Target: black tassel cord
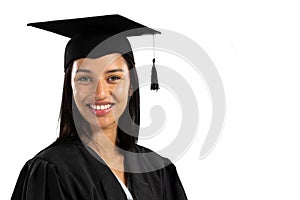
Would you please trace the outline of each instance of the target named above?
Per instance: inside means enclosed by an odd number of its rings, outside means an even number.
[[[154,33],[153,36],[153,49],[154,57],[152,61],[153,63],[151,73],[151,90],[156,90],[156,92],[159,88],[158,80],[157,71],[155,65],[155,42]]]

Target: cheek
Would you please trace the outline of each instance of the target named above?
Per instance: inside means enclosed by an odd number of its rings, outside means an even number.
[[[124,97],[123,98],[128,95],[128,89],[127,87],[123,85],[121,85],[117,86],[114,90],[115,97],[116,96],[120,98]]]
[[[126,84],[120,84],[115,87],[113,92],[115,100],[117,101],[122,108],[119,109],[125,109],[125,108],[127,104],[129,91],[129,83],[126,82]]]
[[[83,86],[79,86],[75,84],[73,88],[72,86],[73,95],[75,102],[78,108],[80,109],[80,108],[83,103],[84,99],[86,99],[89,95],[91,91],[90,90],[92,89],[88,88],[85,87],[85,89]]]

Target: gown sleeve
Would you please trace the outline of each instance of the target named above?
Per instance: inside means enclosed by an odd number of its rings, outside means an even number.
[[[62,181],[54,164],[40,158],[35,158],[28,161],[24,166],[21,171],[14,189],[11,200],[65,200],[70,199],[63,185]]]
[[[181,182],[176,169],[175,165],[171,163],[171,164],[167,166],[165,171],[164,186],[164,200],[187,200],[187,197]]]

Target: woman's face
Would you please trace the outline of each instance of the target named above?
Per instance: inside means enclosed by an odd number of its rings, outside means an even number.
[[[79,59],[74,61],[72,71],[72,76],[71,83],[75,102],[79,111],[85,120],[93,127],[100,127],[103,129],[112,127],[116,127],[119,118],[124,111],[125,110],[130,93],[129,89],[130,85],[130,80],[128,67],[124,58],[119,53],[114,53],[96,59],[86,58]]]

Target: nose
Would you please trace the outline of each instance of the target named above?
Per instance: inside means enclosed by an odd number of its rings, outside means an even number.
[[[101,99],[105,99],[108,95],[109,93],[109,89],[105,81],[103,80],[99,80],[97,84],[95,94],[95,98],[101,100]]]

